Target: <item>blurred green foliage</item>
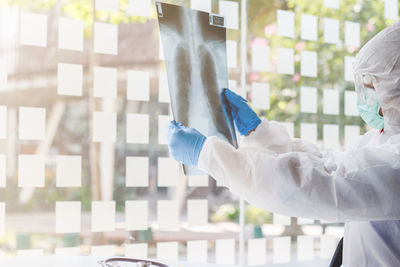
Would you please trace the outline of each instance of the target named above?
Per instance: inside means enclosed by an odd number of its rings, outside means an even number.
[[[272,213],[266,211],[255,207],[251,205],[246,205],[245,210],[245,219],[247,224],[258,225],[260,226],[264,224],[271,224],[273,217]],[[220,206],[219,206],[217,210],[211,215],[211,220],[214,222],[225,222],[223,221],[239,222],[239,206],[232,204],[225,204]]]
[[[219,222],[230,221],[238,222],[239,218],[239,208],[236,206],[232,204],[225,204],[220,206],[219,206],[217,210],[210,216],[211,221],[215,222]]]

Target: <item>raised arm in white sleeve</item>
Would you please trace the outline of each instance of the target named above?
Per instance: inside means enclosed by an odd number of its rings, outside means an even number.
[[[346,152],[328,153],[318,156],[309,152],[288,152],[279,154],[264,148],[258,148],[253,146],[236,149],[226,142],[214,136],[207,138],[199,158],[198,167],[226,186],[233,192],[243,197],[251,204],[266,210],[291,216],[304,217],[333,221],[366,220],[400,220],[400,134],[392,146],[372,147],[367,147]]]
[[[314,145],[308,142],[295,138],[291,138],[288,133],[286,129],[283,125],[278,122],[274,121],[269,121],[262,117],[262,121],[255,130],[247,136],[241,138],[240,147],[252,147],[263,148],[275,153],[279,154],[283,153],[296,151],[309,152],[318,155],[321,153],[318,148]]]

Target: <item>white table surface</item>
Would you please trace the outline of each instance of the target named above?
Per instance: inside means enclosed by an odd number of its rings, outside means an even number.
[[[23,256],[11,258],[7,258],[0,260],[0,266],[9,267],[71,267],[101,267],[98,263],[99,260],[104,260],[104,257],[93,256],[73,255],[52,255],[50,256]],[[273,266],[280,267],[325,267],[329,266],[329,261],[325,260],[313,260],[315,261],[296,262],[292,262],[284,264],[268,264],[262,266],[269,267]],[[239,267],[236,265],[225,265],[209,264],[199,263],[177,262],[162,262],[168,264],[172,267],[218,267]]]

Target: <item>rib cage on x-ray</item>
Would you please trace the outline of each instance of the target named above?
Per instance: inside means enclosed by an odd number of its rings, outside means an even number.
[[[206,136],[216,135],[228,141],[237,148],[236,136],[230,112],[226,111],[222,104],[223,99],[220,94],[224,88],[228,88],[228,78],[226,48],[226,28],[210,25],[208,13],[173,5],[156,2],[159,15],[158,19],[167,72],[168,82],[174,119],[190,127],[194,127]],[[190,175],[202,174],[196,167],[184,166],[185,174]]]

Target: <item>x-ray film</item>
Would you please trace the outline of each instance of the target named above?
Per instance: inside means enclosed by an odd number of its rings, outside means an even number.
[[[228,87],[228,77],[227,62],[225,18],[205,12],[168,4],[156,2],[160,31],[166,66],[173,118],[187,126],[195,128],[206,136],[216,135],[237,147],[237,141],[232,117],[222,93],[223,89]],[[184,165],[185,175],[198,175],[202,172],[195,167]]]

